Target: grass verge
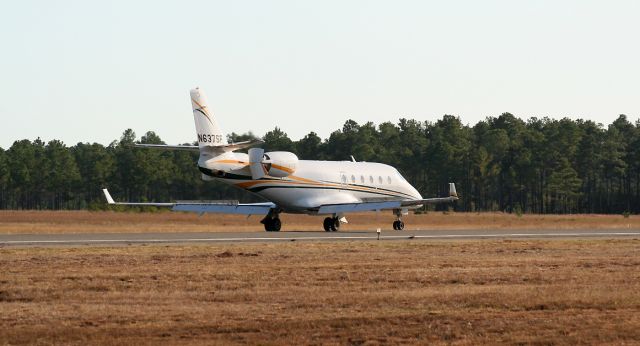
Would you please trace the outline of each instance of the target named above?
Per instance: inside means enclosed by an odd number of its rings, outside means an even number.
[[[490,343],[525,344],[640,343],[640,240],[616,240],[486,241],[291,243],[267,244],[220,244],[196,246],[138,246],[111,248],[3,248],[0,254],[0,344],[156,344],[160,342],[172,344],[397,344],[404,343],[481,344]]]

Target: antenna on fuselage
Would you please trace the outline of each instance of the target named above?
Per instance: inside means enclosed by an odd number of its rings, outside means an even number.
[[[355,156],[351,155],[350,156],[352,162],[357,162],[354,157]]]

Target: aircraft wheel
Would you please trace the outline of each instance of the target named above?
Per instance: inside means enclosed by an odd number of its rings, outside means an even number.
[[[264,223],[265,230],[268,232],[276,232],[280,231],[281,227],[281,222],[279,218],[275,218],[271,219],[266,219]]]
[[[271,223],[272,223],[272,231],[279,232],[281,229],[281,220],[278,218],[274,218]]]
[[[326,232],[328,232],[332,231],[331,226],[333,222],[333,219],[330,217],[326,217],[328,218],[325,218],[323,223],[323,227]]]
[[[340,226],[340,222],[338,218],[332,218],[331,221],[331,225],[330,230],[334,232],[339,230]]]
[[[403,230],[404,228],[404,222],[400,220],[397,220],[393,222],[393,229],[396,230]]]

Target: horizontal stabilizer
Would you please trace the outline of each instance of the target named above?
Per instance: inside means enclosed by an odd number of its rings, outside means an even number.
[[[198,151],[199,147],[198,146],[188,145],[172,145],[150,144],[135,144],[135,147],[144,148],[158,149],[171,150],[179,150]]]
[[[233,151],[247,148],[256,145],[264,143],[264,141],[260,139],[255,139],[253,140],[245,141],[241,142],[233,143],[221,146],[217,146],[216,148],[222,148],[226,151]]]
[[[242,149],[246,148],[263,143],[263,140],[255,139],[257,140],[252,140],[228,144],[223,145],[211,146],[204,145],[200,146],[190,145],[174,145],[152,144],[135,144],[135,147],[142,148],[158,149],[169,150],[178,150],[197,151],[201,148],[205,150],[214,150],[228,152]]]

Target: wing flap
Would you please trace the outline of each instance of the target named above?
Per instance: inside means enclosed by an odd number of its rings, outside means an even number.
[[[273,203],[240,204],[217,204],[213,203],[209,204],[201,203],[193,204],[195,203],[183,204],[177,203],[173,206],[172,211],[180,211],[202,213],[215,213],[230,214],[253,215],[264,215],[268,214],[270,210],[276,207]]]

